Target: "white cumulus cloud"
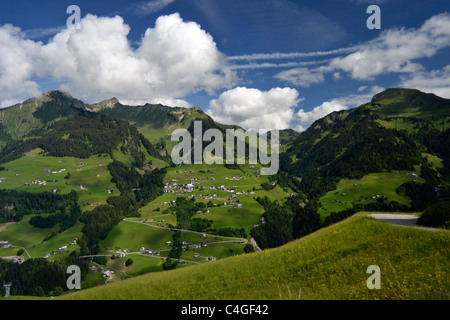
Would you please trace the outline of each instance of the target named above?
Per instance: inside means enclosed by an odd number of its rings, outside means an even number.
[[[34,72],[34,59],[39,53],[39,45],[32,41],[25,39],[25,34],[20,29],[10,25],[5,25],[0,28],[0,106],[3,107],[19,102],[18,96],[38,95],[40,93],[37,83],[31,80]]]
[[[305,131],[311,124],[320,119],[326,116],[331,113],[356,107],[369,102],[374,95],[384,90],[384,89],[378,86],[372,86],[368,92],[359,94],[353,94],[346,96],[332,99],[332,100],[324,102],[310,111],[306,111],[302,109],[297,112],[295,116],[295,119],[297,123],[295,129],[300,132]],[[367,87],[360,87],[358,91],[359,92],[367,91]]]
[[[388,29],[384,31],[376,38],[353,47],[354,52],[343,56],[334,58],[326,65],[316,68],[296,68],[278,73],[275,77],[293,84],[309,88],[310,85],[323,82],[324,74],[342,72],[349,74],[352,79],[361,80],[373,80],[380,75],[396,73],[405,74],[411,74],[425,71],[419,60],[433,57],[443,49],[450,47],[450,14],[442,13],[427,20],[421,27],[416,29],[412,28]]]
[[[62,83],[61,88],[69,92],[76,97],[95,102],[114,96],[120,99],[128,99],[150,101],[176,101],[190,94],[203,90],[211,94],[216,90],[230,88],[236,79],[236,73],[228,67],[222,54],[217,48],[213,38],[196,23],[183,21],[179,14],[158,17],[154,28],[148,28],[136,49],[131,47],[128,37],[130,28],[119,15],[112,18],[87,15],[81,22],[81,30],[73,30],[65,29],[58,33],[46,44],[25,39],[24,34],[17,28],[8,25],[0,27],[0,103],[19,97],[27,97],[38,94],[38,85],[30,79],[47,78]]]
[[[285,129],[290,127],[290,123],[294,114],[294,109],[301,100],[297,89],[285,88],[274,88],[268,91],[262,91],[254,88],[238,87],[221,94],[218,99],[215,99],[210,102],[207,112],[216,122],[227,124],[236,124],[246,129],[252,129],[256,130],[263,129],[269,130],[274,129]]]
[[[403,77],[400,86],[407,88],[413,88],[418,89],[425,92],[432,93],[444,98],[450,99],[450,65],[448,65],[441,70],[434,70],[430,72],[420,72],[416,73]]]

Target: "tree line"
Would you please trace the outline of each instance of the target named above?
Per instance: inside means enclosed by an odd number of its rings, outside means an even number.
[[[73,265],[79,266],[81,271],[81,280],[85,279],[88,272],[88,262],[77,258],[73,252],[69,257],[55,261],[49,261],[43,258],[34,259],[30,259],[21,264],[19,264],[0,259],[0,284],[4,282],[8,283],[13,282],[10,291],[10,295],[19,295],[26,296],[37,295],[41,296],[52,295],[58,295],[68,290],[66,284],[68,275],[66,274],[68,266]],[[0,291],[4,295],[4,287],[0,285]]]
[[[78,200],[78,194],[74,191],[69,192],[71,193],[65,195],[61,194],[55,194],[51,192],[32,193],[21,191],[0,189],[0,222],[21,221],[24,215],[36,215],[40,214],[61,212],[76,204]]]

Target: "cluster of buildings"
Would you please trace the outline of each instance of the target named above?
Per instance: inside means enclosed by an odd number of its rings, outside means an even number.
[[[236,177],[225,177],[225,180],[235,181],[239,181],[247,178],[245,177],[238,176]]]
[[[195,171],[191,171],[187,169],[185,170],[180,170],[175,172],[181,174],[183,173],[188,174],[190,173],[191,174],[195,173],[193,172]]]
[[[79,239],[78,238],[74,238],[70,244],[65,246],[63,246],[54,251],[50,252],[52,253],[48,253],[42,257],[46,259],[53,255],[57,253],[61,253],[67,250],[69,246],[75,245],[77,244]]]
[[[102,269],[101,273],[103,278],[107,279],[106,280],[106,283],[110,283],[113,279],[114,273],[115,272],[110,270],[104,269]],[[93,265],[92,264],[89,268],[90,271],[93,272],[97,272],[98,269],[97,266]]]
[[[105,278],[106,278],[106,283],[108,283],[112,281],[113,279],[114,271],[104,269],[103,271],[102,269],[102,277]]]
[[[259,220],[259,224],[253,224],[252,227],[253,228],[257,228],[261,225],[260,224],[265,224],[266,222],[264,216],[261,216]]]
[[[47,182],[45,181],[35,180],[31,182],[31,186],[32,185],[36,185],[45,186],[47,185]],[[30,184],[24,184],[26,185],[30,185]]]
[[[191,183],[186,184],[170,183],[166,182],[165,184],[164,182],[164,193],[174,193],[177,195],[181,193],[192,193],[194,190],[194,185]]]
[[[25,262],[25,259],[22,257],[12,257],[12,259],[8,259],[11,257],[5,257],[2,259],[10,260],[14,261],[12,262],[16,264],[21,264]]]
[[[65,172],[63,171],[66,171],[66,169],[64,168],[61,169],[56,171],[52,171],[52,170],[48,168],[43,168],[45,169],[41,170],[47,173],[58,174]]]
[[[154,250],[150,248],[146,248],[142,247],[140,248],[140,252],[150,256],[160,256],[160,251]]]
[[[7,257],[0,257],[0,259],[8,260],[12,260],[13,262],[14,263],[21,264],[25,261],[23,257],[13,256],[9,256]],[[11,243],[10,245],[8,241],[9,240],[0,240],[0,245],[3,245],[3,248],[6,249],[12,247]]]

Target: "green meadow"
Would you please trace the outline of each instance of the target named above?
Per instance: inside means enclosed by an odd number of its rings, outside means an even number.
[[[165,244],[172,239],[173,232],[166,228],[158,228],[138,222],[139,219],[128,219],[119,223],[119,225],[112,229],[105,240],[100,243],[103,253],[109,255],[115,255],[118,249],[122,250],[127,249],[132,253],[125,258],[112,260],[108,263],[113,263],[114,270],[119,268],[128,274],[134,276],[150,272],[154,272],[163,271],[161,257],[167,257],[172,247]],[[190,247],[182,254],[181,259],[200,263],[207,262],[208,256],[213,256],[217,259],[221,259],[227,257],[243,253],[244,244],[233,243],[236,239],[211,235],[207,234],[204,238],[202,233],[182,231],[180,240],[188,245],[197,244],[207,244],[199,249],[194,250]],[[146,256],[139,251],[141,247],[160,251],[160,256]],[[126,261],[129,257],[134,261],[133,265],[127,268],[118,261]],[[107,247],[113,248],[114,252],[107,252]],[[196,252],[201,256],[198,258],[194,258],[194,252]]]
[[[185,165],[168,169],[166,181],[177,180],[178,183],[190,183],[192,178],[198,179],[193,194],[197,200],[207,203],[211,200],[197,196],[216,193],[217,197],[211,201],[219,206],[209,208],[210,213],[195,217],[206,218],[214,221],[212,228],[217,230],[223,228],[244,228],[250,235],[251,225],[257,223],[265,209],[254,199],[258,196],[267,196],[272,200],[285,198],[288,194],[279,187],[267,192],[261,188],[261,183],[269,181],[266,176],[257,176],[258,165],[252,168],[242,164],[239,169],[229,169],[222,165]],[[111,181],[107,166],[113,160],[108,156],[97,156],[86,159],[67,157],[61,158],[44,156],[39,148],[17,160],[4,164],[5,170],[1,174],[5,179],[0,188],[22,190],[31,192],[54,191],[65,194],[74,189],[80,196],[79,202],[83,211],[92,209],[96,205],[105,204],[107,197],[111,196],[106,190],[112,190],[112,195],[120,193]],[[107,247],[126,249],[136,253],[142,247],[161,251],[161,256],[167,256],[171,248],[164,243],[172,240],[172,232],[166,226],[177,224],[176,214],[161,214],[168,206],[163,203],[175,200],[179,196],[188,197],[188,193],[178,195],[166,193],[139,210],[142,218],[120,222],[100,244],[103,254],[112,254],[106,251]],[[49,260],[58,259],[69,255],[71,251],[80,249],[77,245],[69,246],[73,239],[82,237],[82,222],[59,234],[59,225],[48,229],[40,229],[29,224],[30,216],[25,216],[20,224],[0,224],[0,240],[4,239],[19,247],[24,247],[33,258],[41,257],[68,244],[68,250],[49,256]],[[204,263],[210,255],[220,259],[243,253],[244,244],[233,243],[231,238],[209,235],[204,239],[200,233],[182,231],[182,240],[190,244],[209,244],[197,250],[200,258],[194,258],[192,249],[183,252],[182,259]],[[137,275],[149,272],[163,271],[161,259],[138,255],[132,255],[135,264],[127,268],[129,275]],[[213,185],[219,187],[223,185],[227,188],[236,187],[236,192],[255,190],[255,194],[239,195],[233,199],[231,193],[209,188]],[[0,256],[15,255],[20,248],[0,249]],[[113,158],[128,164],[129,158],[118,151],[113,153]],[[167,228],[157,228],[137,223],[141,219],[154,219],[149,224],[155,226],[163,225]],[[235,208],[231,205],[223,206],[223,203],[231,200],[242,203],[243,208]],[[155,166],[167,166],[164,161],[153,159]],[[86,280],[86,286],[99,281],[96,277]],[[46,181],[45,186],[31,184],[33,180]],[[241,180],[230,180],[239,176]],[[82,191],[81,186],[87,189]],[[68,180],[64,178],[69,174]]]
[[[179,197],[195,196],[196,201],[206,203],[211,202],[217,206],[208,208],[209,212],[192,218],[205,218],[209,220],[213,220],[212,228],[217,230],[223,228],[248,228],[252,225],[258,223],[259,219],[264,212],[264,209],[254,198],[268,196],[271,201],[279,200],[281,203],[289,194],[278,186],[270,191],[262,190],[261,183],[268,182],[267,176],[259,176],[254,172],[260,167],[255,165],[255,168],[249,168],[245,164],[239,167],[243,170],[233,169],[229,169],[222,165],[185,165],[173,168],[168,168],[165,179],[167,183],[187,184],[192,182],[191,179],[197,179],[192,193],[165,193],[144,207],[139,210],[141,217],[147,219],[154,219],[150,224],[158,225],[158,221],[164,220],[164,224],[176,225],[176,216],[173,214],[162,214],[162,212],[170,207],[169,203]],[[235,187],[235,192],[231,193],[226,191],[218,190],[221,185],[229,189]],[[243,208],[235,208],[233,205],[241,202]],[[232,180],[233,177],[240,177],[240,180]],[[245,192],[248,194],[236,194],[239,192]],[[254,189],[254,194],[248,193]],[[227,204],[231,201],[235,202],[233,204]],[[211,198],[215,193],[216,197]],[[226,201],[227,205],[223,204]]]
[[[60,226],[58,225],[52,228],[46,229],[37,228],[28,223],[32,216],[25,216],[20,223],[8,223],[0,224],[0,240],[8,240],[11,245],[25,248],[32,258],[40,258],[47,254],[57,250],[63,246],[68,246],[68,250],[58,253],[49,257],[48,259],[52,260],[67,256],[71,253],[70,252],[79,248],[78,245],[70,246],[70,243],[76,238],[80,238],[82,235],[81,230],[83,226],[83,223],[78,223],[73,227],[61,233],[58,233]],[[0,248],[0,256],[9,256],[17,252],[19,248],[4,249]],[[43,241],[53,233],[56,235],[45,241]],[[29,255],[23,254],[24,258],[27,259]]]
[[[105,240],[100,242],[101,247],[105,249],[109,247],[114,248],[127,249],[133,252],[138,252],[141,247],[150,248],[156,250],[166,250],[171,248],[165,246],[165,242],[172,240],[172,232],[167,229],[154,228],[138,223],[127,221],[122,221],[116,227],[111,230]]]
[[[8,223],[0,224],[0,240],[8,240],[10,244],[19,247],[23,247],[33,256],[29,250],[34,246],[41,244],[44,239],[52,234],[52,232],[57,232],[59,227],[59,226],[49,229],[43,229],[35,227],[29,224],[29,221],[32,216],[25,216],[20,223]],[[19,249],[17,247],[16,253]],[[62,246],[60,246],[55,249],[57,249]]]
[[[431,163],[432,167],[435,169],[440,169],[444,167],[443,160],[434,155],[433,155],[426,153],[422,153],[422,156],[426,158],[429,163]]]
[[[61,299],[85,299],[89,300],[106,299],[148,299],[152,300],[167,299],[258,299],[353,299],[357,300],[366,299],[408,300],[415,299],[447,299],[450,291],[450,235],[448,231],[431,231],[424,229],[395,226],[373,220],[367,217],[367,213],[360,213],[343,221],[278,248],[223,259],[216,261],[157,274],[149,274],[120,282],[73,293],[61,297]],[[379,265],[381,272],[381,290],[369,290],[366,285],[369,275],[366,271],[370,265]]]
[[[149,248],[154,250],[161,251],[161,256],[167,256],[172,247],[166,245],[166,242],[171,241],[173,233],[170,229],[153,227],[136,221],[124,220],[117,226],[111,230],[106,239],[100,242],[102,249],[106,254],[106,248],[121,249],[127,249],[131,252],[139,252],[140,247]],[[181,240],[191,244],[213,243],[220,242],[228,242],[223,245],[231,248],[233,247],[231,241],[240,239],[236,238],[231,238],[212,235],[207,234],[207,236],[203,238],[202,233],[195,232],[183,231],[181,233]],[[212,251],[208,249],[204,251],[209,253]]]
[[[357,203],[366,204],[375,201],[380,197],[386,197],[387,202],[395,201],[401,204],[409,205],[411,200],[408,197],[397,194],[396,189],[401,185],[412,180],[423,181],[418,177],[414,177],[406,175],[415,172],[401,171],[377,173],[366,175],[361,179],[342,179],[338,184],[337,189],[329,192],[320,198],[320,204],[319,213],[323,219],[333,212],[338,212],[352,207],[353,203]]]
[[[2,165],[6,169],[0,173],[0,177],[5,178],[4,182],[0,183],[0,189],[12,189],[30,192],[41,192],[46,191],[51,192],[55,190],[59,193],[66,194],[73,190],[77,191],[79,195],[79,203],[83,210],[87,209],[91,206],[106,204],[106,199],[112,195],[107,192],[109,190],[116,194],[120,194],[114,183],[111,182],[111,176],[107,168],[108,164],[113,161],[108,155],[104,156],[94,156],[87,159],[68,157],[60,158],[56,157],[44,156],[40,149],[36,149],[21,158]],[[31,184],[34,180],[45,181],[46,185]],[[64,178],[70,173],[70,179]],[[58,172],[63,169],[64,171]]]

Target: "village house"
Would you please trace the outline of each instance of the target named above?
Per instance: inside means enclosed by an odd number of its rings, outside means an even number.
[[[13,263],[20,264],[21,264],[26,260],[22,257],[16,257],[15,259],[14,257]]]
[[[103,270],[102,273],[102,277],[107,278],[107,281],[111,281],[113,277],[114,271],[107,270]]]

